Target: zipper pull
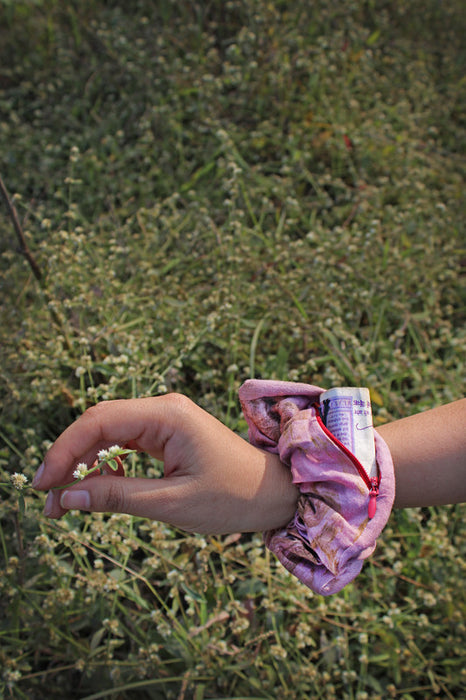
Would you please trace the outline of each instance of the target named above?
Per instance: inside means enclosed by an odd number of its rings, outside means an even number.
[[[370,520],[375,516],[376,510],[376,499],[379,493],[379,484],[377,478],[371,478],[371,488],[369,493],[369,497],[368,516]]]

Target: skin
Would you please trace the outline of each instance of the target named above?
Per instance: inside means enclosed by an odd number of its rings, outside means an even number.
[[[389,446],[395,467],[396,487],[395,507],[412,507],[453,504],[466,501],[466,398],[455,402],[384,425],[377,429]]]
[[[160,397],[103,402],[89,409],[62,433],[47,453],[33,483],[36,489],[49,490],[44,511],[49,518],[59,518],[69,509],[102,512],[123,512],[169,523],[189,532],[217,534],[268,530],[286,525],[295,513],[298,491],[291,481],[290,471],[277,457],[252,446],[187,398],[177,393]],[[390,448],[394,460],[397,491],[395,507],[437,505],[466,501],[466,399],[377,428]],[[164,462],[164,477],[159,479],[123,478],[111,474],[92,476],[66,490],[51,490],[73,481],[73,472],[78,462],[93,463],[98,451],[114,444],[123,445],[148,454]]]

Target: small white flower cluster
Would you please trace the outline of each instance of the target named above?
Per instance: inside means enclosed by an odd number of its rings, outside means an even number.
[[[113,445],[107,449],[103,449],[98,452],[97,456],[100,461],[104,461],[112,458],[120,454],[122,448],[118,445]]]
[[[73,473],[73,477],[80,480],[84,479],[88,472],[88,466],[84,463],[79,463]]]
[[[15,489],[19,490],[20,492],[26,486],[28,479],[25,475],[21,473],[15,472],[16,473],[10,475],[10,480]]]

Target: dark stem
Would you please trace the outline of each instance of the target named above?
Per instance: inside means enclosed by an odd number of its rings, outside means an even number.
[[[24,256],[28,262],[36,279],[41,283],[42,277],[42,273],[38,265],[27,244],[17,213],[15,206],[10,198],[1,176],[0,177],[0,191],[5,202],[16,233],[19,241],[20,251]]]
[[[16,536],[17,540],[18,554],[19,563],[18,572],[18,579],[21,586],[25,585],[24,584],[24,566],[25,554],[21,529],[21,524],[20,517],[18,511],[14,511],[14,523]]]

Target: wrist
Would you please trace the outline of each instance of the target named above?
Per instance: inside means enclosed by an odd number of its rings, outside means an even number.
[[[264,502],[261,531],[272,530],[285,527],[294,517],[300,493],[298,486],[292,482],[292,474],[290,468],[283,464],[277,455],[259,450],[262,453],[264,461],[264,480],[266,489]]]

